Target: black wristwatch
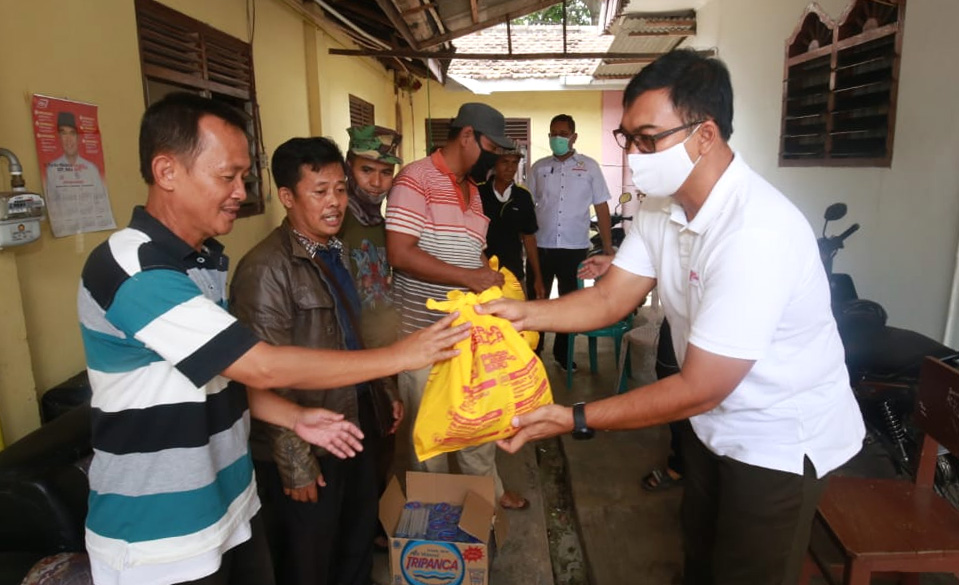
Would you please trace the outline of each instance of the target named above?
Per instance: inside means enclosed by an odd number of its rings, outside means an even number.
[[[572,437],[577,440],[585,440],[593,438],[595,431],[587,425],[585,413],[585,402],[580,402],[572,405],[573,417],[573,424]]]

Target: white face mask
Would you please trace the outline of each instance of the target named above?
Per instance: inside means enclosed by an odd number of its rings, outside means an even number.
[[[665,150],[648,154],[632,153],[627,155],[628,164],[632,173],[633,183],[640,192],[653,197],[664,197],[674,195],[688,178],[701,156],[694,162],[690,160],[684,145],[698,130],[698,125],[685,140]]]

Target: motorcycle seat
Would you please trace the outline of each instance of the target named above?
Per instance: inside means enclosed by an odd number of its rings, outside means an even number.
[[[926,336],[914,331],[886,326],[876,329],[847,331],[843,337],[847,365],[853,378],[905,379],[918,380],[921,365],[925,356],[943,358],[957,353],[955,349],[946,346]]]

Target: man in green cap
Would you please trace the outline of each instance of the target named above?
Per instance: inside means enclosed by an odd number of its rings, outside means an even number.
[[[393,130],[370,125],[347,128],[350,139],[346,157],[348,189],[348,210],[338,237],[349,247],[352,272],[363,304],[362,327],[365,341],[370,348],[386,345],[395,340],[397,327],[391,300],[391,272],[386,260],[384,218],[382,214],[382,204],[392,185],[396,165],[403,163],[397,152],[402,137]]]
[[[385,227],[381,204],[392,186],[396,165],[403,165],[398,150],[403,136],[393,130],[372,125],[347,128],[350,139],[346,156],[348,199],[348,207],[338,236],[348,249],[349,265],[361,302],[360,329],[366,348],[383,347],[396,341],[399,324],[398,316],[392,304],[391,271],[387,261]],[[381,491],[385,487],[395,451],[395,433],[404,415],[403,403],[399,397],[395,376],[382,379],[383,386],[390,397],[393,422],[378,451],[377,473]],[[377,536],[377,546],[386,547],[385,534]]]

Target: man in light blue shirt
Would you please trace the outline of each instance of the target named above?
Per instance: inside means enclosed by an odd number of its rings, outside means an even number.
[[[610,234],[610,216],[607,202],[611,197],[599,164],[593,159],[575,151],[573,147],[577,137],[574,118],[566,114],[559,114],[551,120],[549,137],[552,156],[543,158],[534,163],[528,179],[529,190],[533,195],[539,229],[536,236],[543,283],[546,291],[550,291],[555,277],[560,296],[577,289],[576,275],[578,266],[585,258],[590,245],[589,232],[590,207],[594,205],[603,246],[603,253],[609,255],[613,253]],[[557,334],[553,347],[553,355],[559,366],[565,370],[568,344],[568,334]],[[542,335],[537,352],[542,351]],[[528,283],[528,290],[532,290],[532,283]]]

